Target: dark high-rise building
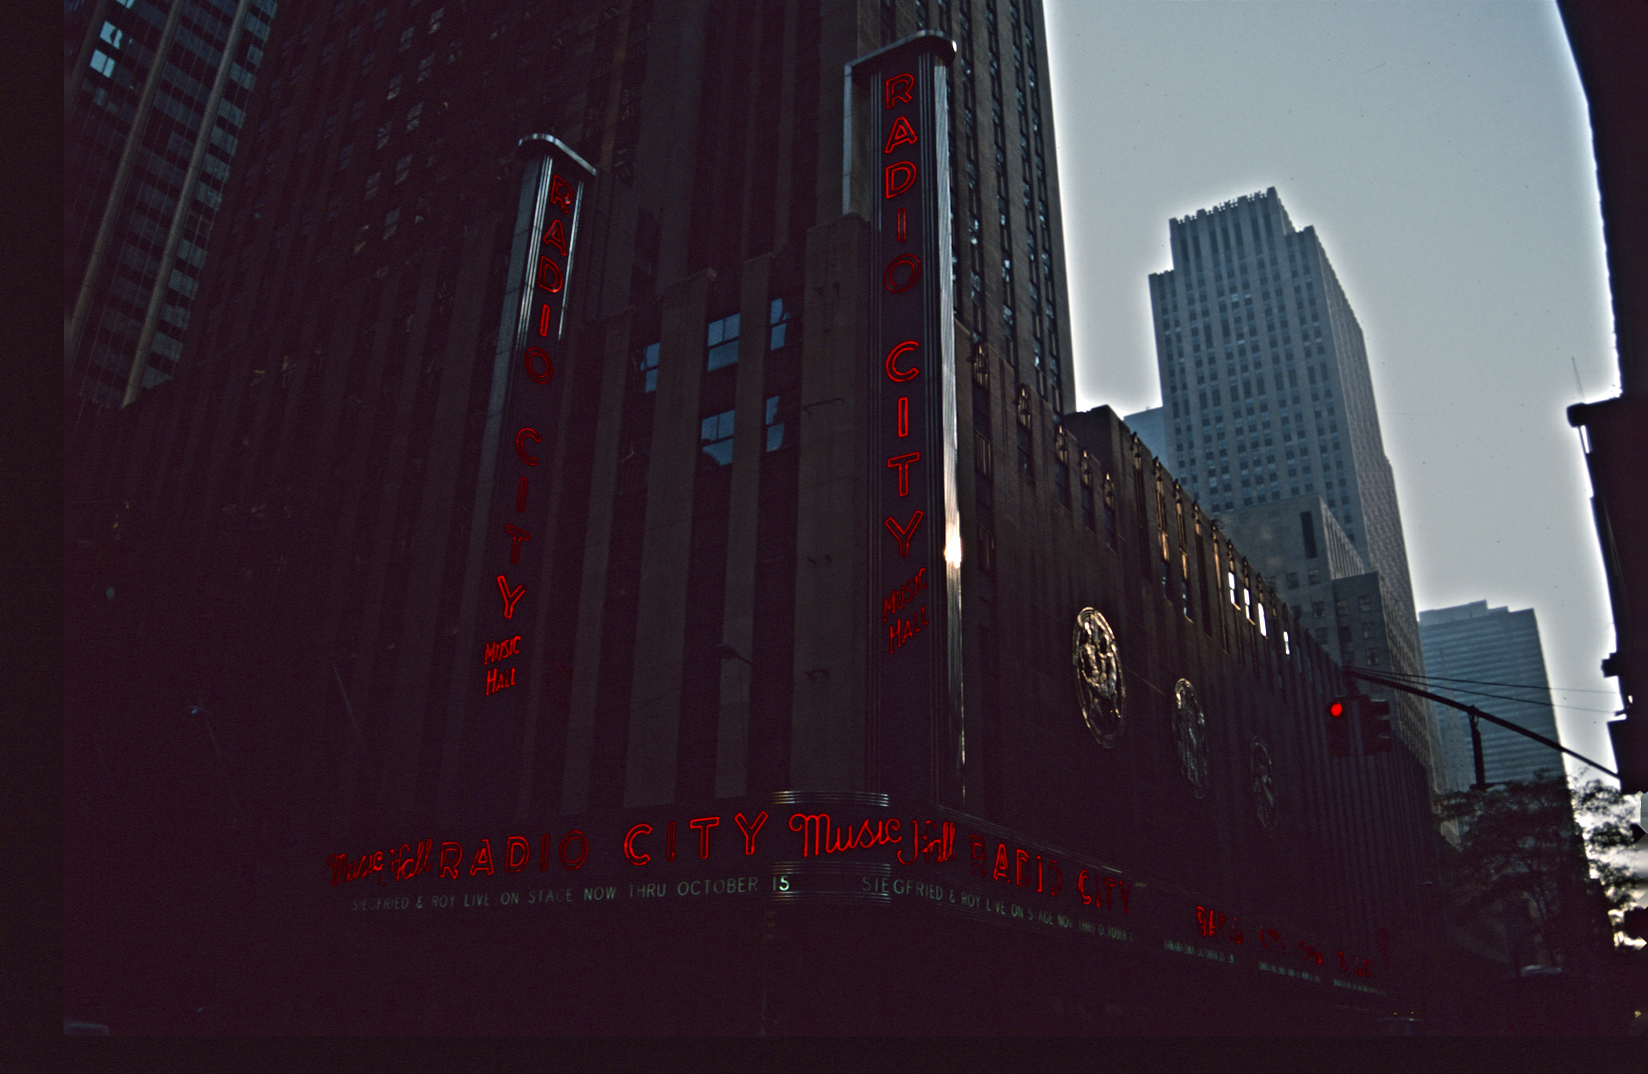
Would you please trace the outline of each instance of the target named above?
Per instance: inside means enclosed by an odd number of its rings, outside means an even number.
[[[1169,222],[1174,268],[1150,278],[1163,406],[1137,415],[1158,424],[1163,453],[1194,495],[1279,584],[1317,640],[1343,665],[1410,677],[1424,673],[1406,554],[1390,465],[1384,454],[1362,332],[1312,227],[1297,232],[1274,188]],[[1393,701],[1397,730],[1431,769],[1434,790],[1444,789],[1432,757],[1441,747],[1429,702],[1375,687],[1370,692]]]
[[[83,401],[73,416],[77,421],[86,409],[122,406],[175,375],[202,285],[215,220],[243,139],[248,105],[276,9],[272,0],[75,0],[65,5],[64,360],[69,391]]]
[[[1312,226],[1296,231],[1274,188],[1169,222],[1173,268],[1149,278],[1170,450],[1166,458],[1200,502],[1216,513],[1287,497],[1320,493],[1370,568],[1384,575],[1407,618],[1415,617],[1406,551],[1391,469],[1384,452],[1362,331]]]
[[[1559,741],[1534,609],[1512,612],[1503,607],[1490,609],[1484,600],[1447,608],[1422,611],[1419,621],[1427,676],[1432,680],[1431,689],[1466,704],[1474,704],[1552,741]],[[1562,755],[1553,748],[1484,721],[1480,726],[1486,781],[1533,780],[1541,769],[1554,778],[1564,778]],[[1476,781],[1466,714],[1450,708],[1442,719],[1453,726],[1447,736],[1455,751],[1445,764],[1454,790],[1463,790]]]
[[[175,993],[237,1026],[302,1030],[776,1032],[1098,1031],[1249,1026],[1272,1016],[1349,1029],[1419,994],[1428,926],[1410,896],[1433,857],[1422,766],[1404,745],[1375,758],[1329,758],[1325,712],[1335,667],[1241,555],[1109,410],[1074,415],[1044,23],[1030,0],[822,4],[747,0],[481,5],[421,2],[283,8],[247,118],[257,150],[224,194],[229,242],[214,250],[174,383],[84,424],[73,441],[72,627],[87,656],[70,686],[72,780],[85,815],[72,824],[70,991],[154,1025]],[[158,989],[154,957],[101,891],[115,883],[150,932],[190,938]],[[171,840],[163,877],[145,852],[156,830]]]

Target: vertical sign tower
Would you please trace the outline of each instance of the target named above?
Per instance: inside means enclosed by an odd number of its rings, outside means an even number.
[[[961,654],[959,572],[961,554],[955,480],[957,442],[948,131],[948,68],[957,46],[942,34],[924,31],[860,58],[847,66],[848,151],[869,196],[859,201],[869,212],[872,231],[869,277],[869,376],[870,518],[872,601],[865,620],[870,635],[867,789],[962,806]]]
[[[524,636],[540,594],[531,592],[541,574],[542,524],[550,483],[545,448],[557,439],[551,424],[559,408],[560,381],[555,377],[567,326],[568,299],[580,213],[594,170],[565,144],[548,135],[530,135],[520,140],[519,147],[529,159],[517,227],[525,233],[524,257],[513,258],[519,274],[512,287],[520,296],[512,321],[506,325],[508,365],[494,387],[493,411],[502,415],[497,437],[487,438],[496,449],[491,515],[484,545],[486,568],[481,575],[482,596],[480,670],[476,685],[486,708],[524,703],[503,700],[525,697],[522,653],[530,652],[530,640]]]

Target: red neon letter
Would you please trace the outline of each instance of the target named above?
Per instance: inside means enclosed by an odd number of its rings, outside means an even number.
[[[907,340],[894,346],[887,355],[884,366],[887,376],[895,382],[904,382],[912,379],[919,374],[919,368],[913,367],[906,370],[900,370],[896,369],[896,363],[903,354],[913,351],[919,347],[919,341]]]
[[[530,859],[530,842],[523,836],[510,836],[507,840],[505,869],[507,873],[513,873],[521,871]]]
[[[489,875],[493,875],[494,869],[490,848],[489,839],[484,838],[473,859],[469,875],[473,876],[479,871],[483,870]]]
[[[992,877],[993,879],[1010,882],[1008,857],[1006,851],[1005,844],[998,843],[998,847]]]
[[[910,542],[923,517],[923,512],[918,509],[914,513],[906,529],[899,526],[894,519],[890,516],[884,520],[885,526],[892,532],[899,544],[900,558],[906,558],[909,554]]]
[[[906,241],[907,233],[907,208],[902,206],[897,209],[896,218],[896,240],[901,243]]]
[[[518,484],[517,507],[517,513],[524,513],[529,484],[529,478],[525,475],[520,475]]]
[[[588,852],[588,839],[580,830],[573,830],[562,838],[559,848],[559,858],[564,867],[569,870],[576,870],[583,864]],[[568,845],[576,837],[581,847],[575,860],[569,858],[567,852]]]
[[[552,293],[558,293],[565,282],[560,269],[549,256],[540,256],[536,280],[536,285]]]
[[[540,871],[546,871],[548,863],[548,854],[552,833],[546,832],[541,835],[540,850]]]
[[[512,618],[514,606],[525,592],[524,585],[517,587],[512,593],[507,586],[505,576],[499,575],[496,580],[504,600],[504,607],[503,616],[507,619]]]
[[[537,466],[539,460],[534,456],[528,454],[523,445],[523,440],[529,439],[535,442],[541,442],[541,436],[533,429],[529,427],[523,427],[517,434],[515,441],[515,448],[519,457],[527,466]]]
[[[552,176],[548,199],[549,203],[559,206],[563,214],[569,214],[572,210],[573,188],[558,174]]]
[[[567,253],[564,228],[560,219],[552,219],[550,224],[543,237],[542,241],[553,246],[565,257]]]
[[[912,102],[911,91],[915,84],[915,78],[909,74],[900,74],[888,79],[885,84],[885,109],[891,109],[896,102]]]
[[[902,437],[908,436],[909,416],[909,400],[907,396],[898,398],[897,407],[897,436]]]
[[[1024,871],[1029,859],[1029,855],[1027,851],[1021,848],[1015,848],[1016,870],[1016,881],[1019,886],[1028,886]]]
[[[719,824],[719,816],[693,818],[688,823],[689,828],[700,830],[700,859],[707,859],[709,855],[710,830]]]
[[[920,279],[922,272],[922,265],[919,258],[909,254],[899,256],[889,263],[884,272],[884,286],[887,291],[894,293],[900,293],[910,288]],[[910,270],[908,277],[902,284],[895,284],[895,271],[901,264]]]
[[[913,163],[905,161],[888,164],[884,170],[884,198],[889,199],[907,191],[915,181],[918,171]],[[550,290],[559,290],[559,282],[556,287]]]
[[[758,832],[768,817],[767,812],[763,810],[756,817],[752,825],[747,823],[743,813],[739,812],[735,816],[735,820],[744,835],[745,843],[745,852],[747,856],[755,854],[755,840]]]
[[[634,847],[634,841],[637,835],[650,834],[652,830],[651,825],[641,823],[633,826],[626,834],[623,847],[626,858],[633,864],[639,866],[647,864],[650,860],[650,855],[643,852],[637,852]]]
[[[551,316],[551,306],[547,303],[541,305],[539,331],[540,336],[548,336]]]
[[[884,148],[884,154],[892,152],[895,147],[901,144],[916,144],[918,140],[916,135],[906,118],[902,115],[896,118]]]
[[[528,375],[535,383],[542,384],[546,383],[554,376],[554,368],[552,360],[546,351],[535,346],[526,349],[523,356],[523,361]]]
[[[458,869],[461,863],[463,855],[463,849],[461,844],[456,842],[442,842],[442,853],[439,860],[438,878],[458,879]],[[449,852],[453,855],[452,860],[448,861]]]
[[[910,466],[920,460],[920,452],[912,452],[904,455],[888,459],[886,463],[888,468],[896,468],[898,472],[898,484],[900,497],[908,495],[908,476]]]
[[[512,539],[510,561],[513,565],[518,563],[518,553],[521,543],[530,539],[530,533],[507,523],[504,527]]]

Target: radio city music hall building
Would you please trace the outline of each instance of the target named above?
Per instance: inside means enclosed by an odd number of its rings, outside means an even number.
[[[70,995],[143,1007],[139,978],[214,998],[230,1025],[265,1031],[563,1033],[1354,1032],[1423,1000],[1432,933],[1418,895],[1437,855],[1423,767],[1404,747],[1370,758],[1330,758],[1324,714],[1343,683],[1276,593],[1109,409],[1076,413],[1042,12],[1031,0],[859,3],[351,4],[282,5],[247,118],[256,145],[230,186],[181,372],[125,409],[79,417],[70,435],[70,626],[97,657],[69,686],[71,845],[119,845],[70,869]],[[165,876],[121,828],[169,831]],[[179,940],[175,959],[133,941],[137,922]]]

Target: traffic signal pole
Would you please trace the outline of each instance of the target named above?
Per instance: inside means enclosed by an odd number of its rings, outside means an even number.
[[[1474,789],[1480,789],[1486,785],[1480,733],[1477,720],[1484,720],[1535,740],[1560,752],[1573,756],[1606,774],[1620,778],[1618,773],[1579,753],[1543,736],[1472,706],[1401,682],[1350,668],[1343,668],[1343,672],[1346,676],[1425,698],[1467,713],[1471,718],[1471,728],[1475,765],[1476,785]]]

